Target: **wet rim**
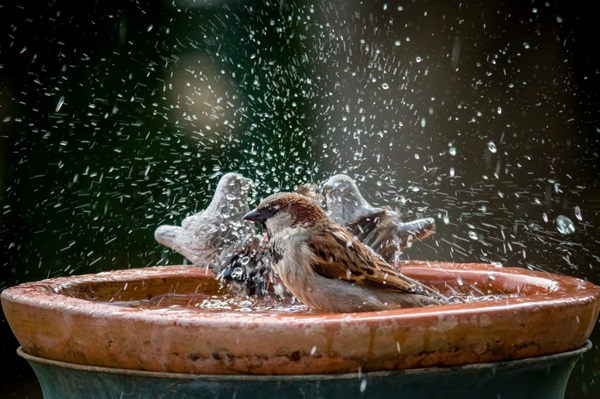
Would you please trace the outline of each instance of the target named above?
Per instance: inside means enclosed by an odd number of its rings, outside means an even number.
[[[401,370],[514,360],[566,352],[584,346],[595,325],[600,309],[600,287],[579,279],[517,268],[505,268],[488,264],[460,264],[414,261],[398,265],[406,275],[438,288],[445,294],[450,289],[465,290],[471,283],[487,293],[520,295],[485,301],[373,312],[345,313],[206,312],[193,307],[176,308],[138,308],[109,304],[110,296],[137,291],[136,296],[162,294],[175,287],[185,288],[187,293],[207,288],[212,294],[218,287],[213,275],[193,266],[169,266],[132,269],[78,276],[54,278],[8,288],[2,294],[2,304],[7,318],[24,351],[31,355],[53,360],[92,366],[171,373],[276,375],[337,374],[350,373],[360,369],[364,372]],[[84,299],[95,295],[105,300]]]
[[[5,289],[2,293],[2,300],[38,307],[65,307],[72,313],[89,313],[92,306],[96,311],[111,313],[112,317],[141,318],[146,320],[171,318],[180,320],[183,314],[191,316],[190,323],[197,319],[203,324],[225,318],[230,322],[242,323],[247,322],[264,324],[289,323],[293,320],[304,322],[312,320],[330,321],[379,319],[384,315],[391,318],[414,317],[421,315],[461,313],[485,309],[489,311],[499,307],[503,309],[536,306],[564,306],[579,301],[589,302],[600,299],[600,287],[576,278],[518,268],[497,266],[477,263],[459,264],[440,262],[410,261],[399,265],[406,275],[444,290],[444,285],[456,288],[459,276],[465,286],[477,282],[480,286],[488,284],[494,294],[518,294],[518,297],[509,297],[479,302],[449,304],[440,306],[342,314],[313,312],[276,313],[270,312],[237,312],[233,311],[205,312],[194,309],[173,310],[166,308],[146,309],[142,312],[132,307],[111,305],[108,301],[93,301],[68,294],[76,291],[81,287],[92,288],[101,284],[107,284],[119,291],[133,283],[142,283],[158,279],[164,283],[171,279],[189,278],[198,280],[198,285],[214,278],[213,272],[191,266],[163,266],[134,269],[128,269],[77,276],[61,277],[26,283]],[[256,314],[269,316],[257,320]]]

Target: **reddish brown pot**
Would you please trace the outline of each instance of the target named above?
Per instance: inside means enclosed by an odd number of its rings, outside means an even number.
[[[171,266],[123,270],[96,274],[49,279],[8,288],[1,295],[3,309],[10,325],[24,351],[38,357],[70,363],[125,369],[200,374],[306,374],[393,370],[511,360],[564,352],[583,346],[591,333],[600,310],[600,287],[579,279],[517,268],[499,267],[487,264],[458,264],[434,262],[408,262],[400,267],[406,275],[437,287],[446,294],[457,292],[464,294],[475,289],[485,294],[503,295],[498,299],[431,307],[351,314],[242,312],[229,311],[205,312],[192,306],[179,308],[134,308],[113,303],[154,297],[167,293],[187,294],[200,293],[219,295],[219,287],[212,275],[197,267]]]

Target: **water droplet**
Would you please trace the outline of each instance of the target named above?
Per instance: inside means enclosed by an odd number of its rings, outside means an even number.
[[[242,268],[240,267],[236,267],[231,273],[231,277],[234,279],[239,279],[243,278],[244,273]]]
[[[451,167],[450,170],[450,177],[454,177],[455,175],[455,171],[454,167]]]
[[[401,44],[401,39],[400,41],[399,39],[395,41],[395,46],[400,46]]]
[[[577,220],[582,221],[583,219],[582,213],[580,208],[579,206],[575,206],[574,210],[575,218],[576,216]]]
[[[63,96],[61,96],[55,108],[55,111],[58,112],[59,112],[65,101],[65,97]]]
[[[556,227],[558,232],[564,235],[568,235],[574,233],[575,231],[575,226],[573,222],[567,217],[562,215],[560,215],[555,219]]]
[[[527,225],[530,230],[535,231],[540,231],[542,230],[542,226],[536,223],[530,223]]]
[[[367,380],[368,379],[364,378],[361,380],[360,387],[360,391],[361,393],[365,392],[367,384]]]
[[[449,154],[452,156],[456,156],[457,152],[456,146],[455,148],[454,146],[449,148]]]
[[[547,213],[545,212],[544,211],[542,215],[543,221],[547,223],[549,219]]]
[[[382,83],[381,87],[383,87],[381,88],[385,90],[389,89],[389,85],[386,83]]]
[[[476,232],[471,230],[468,233],[469,238],[473,239],[474,240],[478,240],[478,236]]]
[[[488,149],[491,153],[495,153],[497,152],[497,148],[494,142],[493,141],[489,141],[487,145]]]

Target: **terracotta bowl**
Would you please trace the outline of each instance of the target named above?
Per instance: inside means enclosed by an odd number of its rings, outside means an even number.
[[[87,275],[57,278],[23,284],[3,290],[1,297],[4,313],[24,352],[40,358],[82,365],[174,373],[288,375],[340,373],[397,370],[513,360],[565,352],[584,346],[597,320],[600,307],[600,287],[576,278],[488,264],[458,264],[434,262],[409,262],[398,265],[406,275],[436,287],[446,294],[475,300],[448,305],[377,312],[332,314],[303,311],[297,312],[218,310],[206,311],[194,305],[203,299],[216,300],[223,295],[212,273],[194,267],[170,266],[123,270]],[[187,306],[166,301],[162,307],[158,298],[184,298]],[[151,301],[154,306],[131,306]]]

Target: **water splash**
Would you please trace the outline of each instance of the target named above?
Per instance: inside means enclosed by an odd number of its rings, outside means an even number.
[[[583,221],[583,217],[582,212],[579,206],[575,206],[574,210],[574,214],[578,221]]]
[[[281,301],[268,296],[243,298],[232,296],[228,294],[224,295],[192,294],[165,294],[149,299],[126,301],[115,301],[107,302],[114,306],[118,306],[145,309],[167,309],[170,311],[192,311],[215,313],[231,312],[238,313],[246,313],[250,312],[259,314],[296,313],[308,313],[312,312],[309,308],[304,305],[297,302],[290,303]]]
[[[575,225],[572,220],[567,217],[563,215],[559,215],[555,220],[555,222],[556,228],[558,232],[564,235],[568,235],[573,234],[576,230]]]

